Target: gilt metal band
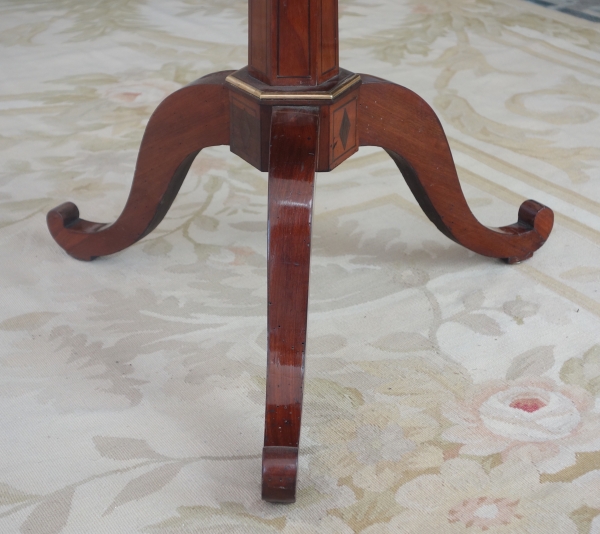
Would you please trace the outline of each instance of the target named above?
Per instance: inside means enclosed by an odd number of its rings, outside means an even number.
[[[263,91],[237,78],[234,73],[226,77],[226,82],[232,86],[262,101],[283,100],[288,101],[293,100],[312,101],[332,101],[353,86],[361,82],[360,74],[353,74],[333,88],[332,92],[317,91],[295,92],[283,92]]]

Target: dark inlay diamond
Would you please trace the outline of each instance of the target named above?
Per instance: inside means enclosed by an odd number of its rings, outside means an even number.
[[[339,134],[341,140],[343,145],[344,150],[346,149],[349,133],[350,133],[351,123],[346,109],[345,108],[343,118]]]

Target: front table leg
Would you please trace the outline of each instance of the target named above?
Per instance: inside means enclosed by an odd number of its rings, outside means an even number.
[[[269,502],[290,503],[295,501],[302,403],[310,261],[311,223],[319,123],[318,109],[305,107],[275,107],[272,114],[268,198],[268,332],[266,413],[262,481],[262,498]]]

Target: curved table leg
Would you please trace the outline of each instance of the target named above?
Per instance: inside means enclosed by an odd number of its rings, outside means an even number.
[[[173,93],[160,104],[151,117],[143,137],[137,161],[132,187],[123,212],[113,224],[94,223],[80,218],[77,206],[69,201],[51,210],[47,216],[48,227],[55,240],[70,255],[81,260],[89,260],[125,249],[152,231],[164,217],[171,205],[196,155],[205,147],[229,144],[229,93],[225,85],[225,78],[231,71],[206,76]]]
[[[367,75],[361,75],[364,84],[360,87],[359,110],[359,130],[360,144],[364,146],[378,146],[384,148],[396,163],[421,207],[428,217],[446,236],[469,249],[482,255],[504,259],[511,264],[527,259],[544,244],[552,229],[554,217],[552,210],[533,200],[527,200],[521,206],[518,213],[518,222],[504,227],[496,228],[487,227],[478,222],[469,208],[460,185],[448,143],[438,118],[426,102],[413,92],[401,86]]]
[[[307,317],[312,209],[319,121],[318,110],[314,108],[275,107],[273,111],[271,129],[271,143],[268,200],[268,329],[267,382],[265,437],[263,453],[262,498],[271,502],[290,503],[295,501],[302,402]]]

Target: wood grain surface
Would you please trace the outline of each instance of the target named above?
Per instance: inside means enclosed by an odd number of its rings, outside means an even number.
[[[268,310],[267,314],[268,334],[266,414],[263,460],[263,499],[276,502],[293,502],[295,497],[296,476],[302,406],[310,262],[311,228],[319,118],[318,108],[293,107],[276,107],[273,111],[271,135],[271,153],[269,177],[268,248]],[[285,477],[280,476],[282,470],[289,474]],[[283,455],[281,447],[287,448]]]
[[[151,117],[142,140],[132,185],[128,200],[119,218],[112,224],[91,222],[80,218],[77,206],[71,202],[64,203],[50,211],[47,216],[48,227],[56,242],[72,256],[78,259],[87,261],[123,250],[150,233],[163,219],[175,198],[196,155],[205,147],[229,144],[229,93],[225,85],[225,78],[231,71],[224,71],[206,76],[173,93],[162,102]]]
[[[436,115],[429,105],[415,93],[401,86],[367,75],[361,75],[363,82],[360,89],[359,108],[359,137],[361,146],[378,146],[385,149],[397,165],[422,209],[428,217],[444,235],[467,248],[481,255],[505,259],[508,263],[515,263],[528,258],[545,243],[552,229],[554,218],[552,210],[533,200],[527,200],[520,206],[517,223],[498,228],[490,228],[483,225],[475,218],[466,201],[459,182],[449,145],[442,127]]]
[[[318,85],[338,75],[339,70],[338,19],[338,0],[249,0],[249,71],[254,77],[273,86],[313,86]]]

